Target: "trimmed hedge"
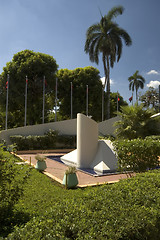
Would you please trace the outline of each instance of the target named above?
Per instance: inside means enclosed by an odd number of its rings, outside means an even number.
[[[152,240],[159,240],[160,232],[160,171],[156,170],[141,174],[139,174],[135,177],[120,181],[120,182],[113,185],[105,185],[91,188],[72,190],[65,190],[55,185],[47,178],[43,175],[33,170],[30,177],[24,186],[23,196],[20,198],[19,202],[15,207],[15,211],[18,211],[30,216],[30,220],[26,223],[15,227],[13,231],[6,239],[26,240],[30,239],[43,239],[47,240],[52,239],[62,239],[67,240],[72,239],[79,240],[86,239],[101,240],[105,239],[116,240],[141,240],[145,239]]]
[[[78,240],[87,239],[100,240],[106,239],[113,240],[141,240],[145,239],[152,240],[159,240],[160,232],[160,170],[149,171],[146,173],[138,174],[134,177],[126,180],[122,180],[116,184],[99,186],[91,188],[72,190],[66,190],[53,182],[47,177],[29,166],[19,165],[14,164],[16,160],[9,154],[0,150],[0,170],[1,174],[0,189],[1,225],[0,238],[8,240],[29,240],[34,239],[39,240],[62,239],[67,240],[71,239]]]
[[[1,144],[0,151],[0,236],[2,236],[11,230],[14,224],[19,224],[18,220],[17,215],[20,215],[20,212],[14,212],[14,207],[17,202],[22,195],[23,189],[23,185],[28,177],[29,177],[30,172],[30,168],[27,166],[23,165],[19,166],[16,164],[17,160],[15,157],[14,157],[9,153],[3,150],[3,148]],[[26,217],[26,215],[23,216]]]
[[[43,150],[61,148],[75,148],[75,136],[65,135],[59,135],[57,131],[51,130],[48,131],[48,132],[41,136],[30,135],[28,136],[23,136],[19,135],[11,136],[10,137],[11,142],[16,144],[17,146],[17,150],[37,150],[41,149]]]
[[[143,139],[123,140],[119,140],[114,142],[114,147],[118,157],[118,169],[121,171],[128,171],[141,172],[145,171],[149,169],[153,169],[158,167],[160,163],[159,161],[160,151],[160,140],[155,139],[154,141],[153,138],[145,138],[147,139]]]

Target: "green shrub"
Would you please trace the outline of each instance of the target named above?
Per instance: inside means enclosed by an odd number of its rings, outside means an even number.
[[[156,140],[160,140],[160,135],[153,135],[145,137],[145,139]]]
[[[112,135],[107,135],[103,136],[99,136],[99,140],[109,140],[114,141],[115,139],[116,138]]]
[[[0,227],[0,238],[4,236],[6,240],[21,240],[42,239],[46,240],[53,239],[69,239],[86,240],[90,239],[99,240],[107,239],[114,240],[141,240],[145,239],[152,240],[159,240],[160,232],[160,170],[147,171],[146,173],[137,173],[135,177],[126,179],[114,184],[106,184],[102,186],[98,186],[93,188],[89,187],[84,189],[69,190],[67,191],[58,184],[51,180],[46,176],[27,166],[15,164],[16,159],[11,156],[11,154],[0,149]],[[138,139],[136,144],[133,140],[132,143],[139,145],[141,141]],[[157,141],[148,140],[153,143],[152,147]]]
[[[29,173],[30,169],[26,166],[20,166],[16,164],[16,158],[13,157],[10,153],[3,151],[3,148],[0,148],[0,234],[6,233],[13,226],[17,223],[17,220],[13,210],[15,204],[18,200],[22,193],[23,185],[24,182],[29,175]]]
[[[35,135],[23,136],[19,135],[11,136],[10,137],[11,142],[16,144],[17,146],[17,150],[32,150],[43,149],[43,150],[59,148],[74,148],[75,146],[75,136],[63,135],[59,135],[57,131],[51,130],[50,130],[41,136],[33,136]]]
[[[159,240],[160,230],[160,170],[156,170],[141,174],[137,174],[136,177],[121,181],[113,185],[105,185],[93,188],[80,189],[67,191],[53,184],[44,176],[34,172],[33,170],[31,177],[25,187],[24,191],[24,195],[17,206],[19,210],[23,209],[24,213],[28,212],[32,216],[26,224],[17,226],[7,239],[25,240],[32,239],[75,239],[80,240],[85,239],[104,240],[102,239],[123,240],[136,240],[140,239]]]
[[[158,140],[154,140],[147,138],[149,139],[141,139],[127,140],[123,140],[115,141],[114,144],[115,151],[117,152],[118,160],[118,169],[121,171],[129,171],[142,172],[147,170],[148,169],[156,168],[159,164],[159,160],[158,159],[160,155],[160,141]]]
[[[154,113],[152,109],[148,108],[146,109],[143,104],[138,105],[137,101],[134,106],[130,105],[131,106],[122,106],[121,109],[122,112],[118,112],[118,115],[122,118],[116,122],[115,123],[116,128],[115,132],[118,138],[131,139],[140,138],[144,138],[147,136],[160,134],[159,124],[159,120],[156,118],[151,118],[151,117]]]

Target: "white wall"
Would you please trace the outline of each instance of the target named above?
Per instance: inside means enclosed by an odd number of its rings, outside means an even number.
[[[120,117],[118,116],[113,118],[112,118],[99,123],[98,122],[98,126],[99,134],[102,135],[110,135],[115,136],[114,130],[115,132],[116,127],[113,126],[116,121],[120,120]]]
[[[25,136],[30,135],[42,135],[50,129],[57,130],[61,133],[59,134],[70,135],[76,135],[77,133],[77,119],[73,119],[71,120],[67,120],[56,122],[47,123],[43,124],[34,125],[23,127],[14,128],[12,129],[4,130],[0,132],[0,139],[4,139],[7,143],[7,144],[11,144],[10,139],[9,137],[15,135],[21,135]],[[115,131],[115,127],[113,125],[115,121],[119,120],[119,117],[115,117],[105,121],[98,123],[98,130],[100,135],[111,135],[115,136],[114,131]]]
[[[33,125],[24,127],[20,127],[6,130],[1,131],[0,134],[0,139],[6,139],[4,140],[8,143],[6,144],[11,144],[10,139],[9,137],[15,135],[20,135],[24,136],[31,135],[42,135],[50,129],[56,130],[59,131],[60,134],[67,135],[76,135],[77,129],[77,119],[73,119],[71,120],[67,120],[56,122],[47,123],[43,124]]]

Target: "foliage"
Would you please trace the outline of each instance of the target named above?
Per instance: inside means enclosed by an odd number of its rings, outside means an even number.
[[[101,121],[101,110],[102,102],[101,104],[102,98],[101,99],[102,91],[102,83],[100,79],[99,72],[96,68],[92,67],[86,67],[84,68],[77,68],[73,70],[63,69],[62,69],[57,72],[58,84],[58,90],[59,108],[60,115],[62,115],[64,119],[70,119],[71,117],[71,83],[72,81],[72,97],[73,115],[72,117],[75,118],[77,117],[77,113],[81,113],[86,114],[86,85],[88,85],[88,108],[89,116],[90,114],[93,118],[93,119],[97,121]]]
[[[158,107],[159,101],[159,96],[158,89],[154,89],[153,87],[149,87],[149,91],[148,89],[144,94],[139,97],[139,101],[141,101],[144,105],[146,107],[152,106],[152,108],[155,108],[153,109],[158,110],[159,106]]]
[[[0,105],[0,130],[3,130],[5,127],[5,122],[6,114]]]
[[[0,214],[0,235],[3,235],[4,232],[8,232],[13,226],[13,225],[18,223],[17,219],[17,215],[22,213],[18,212],[14,213],[14,206],[18,200],[21,195],[23,190],[23,186],[24,182],[29,175],[30,169],[23,165],[19,166],[16,163],[16,159],[7,152],[4,151],[2,146],[0,149]]]
[[[154,170],[139,174],[137,173],[135,177],[126,179],[114,184],[106,184],[102,186],[98,186],[93,188],[89,187],[84,189],[69,190],[67,191],[57,183],[51,180],[46,176],[27,166],[14,164],[16,160],[8,153],[0,150],[0,169],[1,173],[0,190],[0,196],[1,200],[0,204],[1,212],[0,218],[4,220],[0,224],[1,228],[0,237],[7,240],[50,239],[75,239],[79,240],[84,239],[110,239],[119,240],[123,239],[128,240],[134,239],[139,240],[146,239],[155,240],[159,240],[160,230],[160,170]],[[4,215],[6,208],[11,204],[11,210]],[[150,149],[155,147],[156,142],[153,142],[152,147],[150,143]],[[158,151],[157,154],[159,154],[158,146],[156,146]],[[147,143],[143,148],[146,149]]]
[[[41,161],[42,162],[46,160],[46,157],[44,156],[42,156],[38,154],[35,156],[35,158],[37,161]]]
[[[106,135],[102,136],[99,136],[99,140],[107,140],[114,141],[115,139],[116,138],[112,135]]]
[[[145,136],[150,135],[155,135],[159,134],[159,131],[155,124],[156,124],[158,120],[150,117],[153,115],[153,110],[144,108],[143,104],[139,105],[137,103],[133,106],[125,106],[121,107],[121,111],[123,112],[119,112],[118,115],[121,116],[121,120],[120,120],[115,123],[116,129],[116,133],[119,138],[125,138],[132,139],[140,137],[144,138]]]
[[[129,84],[129,90],[132,90],[133,93],[135,88],[136,92],[136,101],[138,101],[138,97],[137,93],[139,88],[143,89],[144,87],[145,80],[139,73],[139,71],[136,71],[133,75],[128,78]]]
[[[119,27],[117,23],[113,21],[114,18],[123,13],[124,9],[122,6],[112,8],[107,15],[103,16],[101,16],[101,18],[100,22],[89,27],[86,33],[85,52],[89,54],[89,59],[93,62],[99,63],[99,55],[102,54],[102,58],[103,62],[105,77],[105,82],[104,87],[105,87],[107,83],[107,119],[110,118],[110,67],[113,67],[116,60],[118,62],[121,56],[122,52],[123,44],[122,40],[124,40],[125,45],[129,46],[133,43],[128,33],[123,29]]]
[[[42,100],[43,96],[42,92],[43,88],[43,77],[45,76],[47,84],[46,87],[46,98],[45,111],[47,112],[51,107],[46,99],[52,94],[54,96],[53,90],[55,87],[55,74],[57,70],[58,66],[55,60],[52,56],[45,54],[28,50],[24,50],[15,54],[11,62],[8,62],[4,68],[2,73],[0,77],[0,90],[1,88],[0,96],[0,105],[3,111],[5,111],[6,91],[6,87],[7,75],[9,72],[9,110],[8,123],[10,128],[16,126],[22,126],[24,123],[24,109],[25,95],[26,74],[28,78],[28,94],[27,123],[31,124],[42,123]]]
[[[144,139],[158,140],[160,140],[160,135],[150,135],[152,136],[148,136]]]
[[[117,93],[115,92],[112,93],[111,91],[110,96],[110,106],[111,104],[110,108],[111,112],[110,111],[110,116],[113,117],[117,116]],[[121,106],[126,106],[128,105],[126,101],[125,102],[123,98],[118,92],[118,99],[119,97],[118,106],[118,111],[122,112],[121,111]]]
[[[32,135],[26,136],[17,135],[13,136],[10,136],[10,139],[12,143],[16,143],[17,149],[18,150],[37,150],[41,149],[43,150],[59,148],[74,148],[75,146],[75,136],[67,135],[59,135],[57,131],[51,130],[50,130],[41,136]]]
[[[118,166],[119,170],[124,171],[129,171],[140,172],[145,171],[149,169],[155,168],[159,166],[160,146],[160,141],[151,139],[147,138],[149,139],[144,139],[122,140],[114,141],[114,145],[118,158]]]
[[[45,176],[37,172],[33,169],[30,174],[30,178],[25,182],[23,194],[15,207],[14,211],[23,211],[24,214],[30,216],[29,221],[25,224],[16,226],[13,231],[6,239],[26,240],[31,239],[87,239],[110,239],[119,240],[123,239],[128,240],[134,239],[139,240],[146,239],[155,240],[159,240],[160,228],[160,171],[156,170],[141,174],[137,174],[136,177],[123,180],[116,184],[99,186],[94,188],[79,189],[67,191],[52,182]]]
[[[69,166],[67,170],[66,169],[65,174],[69,174],[76,173],[76,167],[70,166]]]

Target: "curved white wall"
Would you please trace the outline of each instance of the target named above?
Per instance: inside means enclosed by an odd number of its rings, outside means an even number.
[[[97,151],[98,141],[98,124],[93,120],[84,115],[79,113],[78,115],[77,113],[77,167],[80,168],[90,168],[91,163],[93,160]]]

